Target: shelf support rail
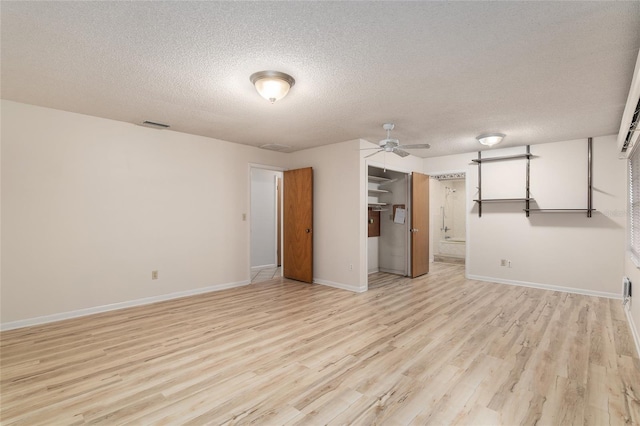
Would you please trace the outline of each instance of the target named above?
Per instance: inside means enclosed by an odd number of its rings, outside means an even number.
[[[526,197],[525,206],[525,211],[526,217],[529,217],[530,201],[530,145],[526,145],[526,155],[527,153],[526,160],[526,192],[525,199]]]
[[[482,195],[481,186],[482,188],[481,181],[481,166],[482,164],[481,151],[478,151],[478,201],[478,211],[479,217],[482,217]]]
[[[587,175],[588,180],[587,209],[587,217],[592,217],[592,212],[593,208],[592,203],[592,137],[589,137],[588,140],[588,177]]]

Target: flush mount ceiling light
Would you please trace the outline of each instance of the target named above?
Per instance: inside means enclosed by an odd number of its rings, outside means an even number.
[[[493,146],[501,142],[505,136],[505,134],[497,133],[492,133],[490,134],[485,134],[477,136],[476,139],[482,144],[488,146]]]
[[[254,85],[261,96],[273,103],[278,100],[282,99],[295,84],[294,78],[287,74],[277,71],[261,71],[255,73],[250,76],[250,80]]]

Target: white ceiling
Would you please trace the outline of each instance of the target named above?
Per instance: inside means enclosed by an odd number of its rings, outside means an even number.
[[[1,98],[134,123],[150,120],[170,124],[172,130],[257,146],[270,143],[290,145],[295,150],[360,138],[376,142],[384,137],[383,122],[396,122],[395,136],[404,144],[431,143],[433,149],[413,151],[418,156],[435,156],[479,150],[475,135],[493,131],[508,134],[501,147],[573,139],[617,133],[640,44],[640,2],[147,2],[1,2]],[[248,78],[254,72],[270,68],[292,74],[297,82],[285,99],[271,105],[256,93]]]

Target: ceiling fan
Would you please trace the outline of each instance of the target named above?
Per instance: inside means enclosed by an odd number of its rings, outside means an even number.
[[[390,133],[395,127],[393,123],[383,123],[383,129],[386,130],[387,134],[386,138],[380,141],[379,142],[379,148],[366,148],[362,150],[375,149],[378,151],[364,157],[367,158],[372,156],[380,152],[392,152],[401,157],[405,157],[411,154],[404,149],[426,149],[430,148],[430,144],[420,144],[404,145],[400,145],[399,140],[390,137]]]

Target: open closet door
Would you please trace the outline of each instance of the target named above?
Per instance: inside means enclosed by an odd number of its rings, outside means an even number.
[[[283,272],[284,277],[309,283],[313,281],[313,173],[312,168],[306,168],[286,171],[282,174],[284,179],[283,192],[283,253],[284,257]]]
[[[425,274],[429,272],[429,176],[414,172],[412,174],[411,197],[411,277],[413,278]]]

